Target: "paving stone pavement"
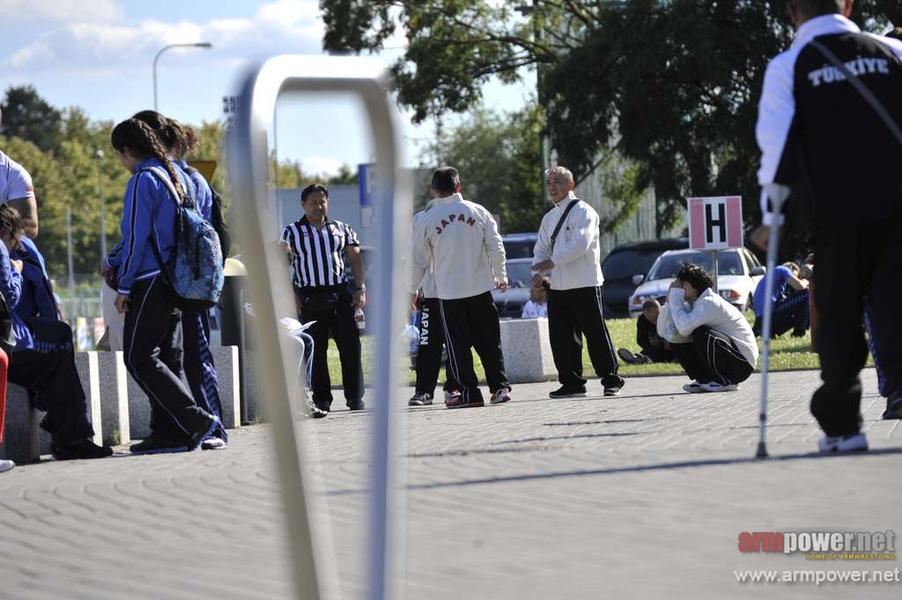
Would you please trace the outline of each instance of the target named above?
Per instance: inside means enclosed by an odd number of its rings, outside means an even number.
[[[873,370],[866,370],[863,414],[872,452],[864,455],[822,458],[812,455],[819,433],[807,411],[808,399],[819,380],[816,372],[777,373],[773,376],[768,461],[753,460],[757,431],[757,378],[751,379],[737,393],[690,395],[680,391],[685,379],[674,377],[631,378],[619,397],[592,396],[584,399],[548,400],[553,383],[518,385],[511,404],[450,412],[439,405],[403,411],[408,440],[400,463],[406,482],[405,557],[401,590],[408,599],[698,598],[899,598],[901,584],[738,584],[734,569],[894,570],[900,562],[807,561],[801,555],[739,554],[736,541],[740,531],[830,530],[902,532],[902,478],[902,432],[899,422],[878,420],[885,403],[877,396]],[[0,476],[0,599],[85,598],[289,598],[292,593],[285,536],[268,426],[254,426],[235,431],[227,451],[137,457],[121,454],[107,460],[25,465]],[[338,410],[326,419],[302,423],[316,491],[312,503],[319,527],[332,535],[326,551],[342,599],[364,595],[369,415]]]

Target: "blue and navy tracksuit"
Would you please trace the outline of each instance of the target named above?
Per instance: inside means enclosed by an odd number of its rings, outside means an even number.
[[[55,306],[52,319],[38,317],[31,314],[24,316],[20,307],[23,296],[23,289],[28,287],[22,275],[11,266],[10,255],[5,244],[0,243],[0,290],[9,307],[16,344],[9,359],[8,381],[20,385],[33,394],[39,407],[48,413],[41,425],[51,434],[54,445],[66,445],[79,440],[93,437],[94,433],[87,411],[85,395],[76,370],[72,342],[72,332],[67,324],[56,319]],[[30,244],[30,239],[26,244],[27,249]]]
[[[44,258],[32,240],[22,235],[20,242],[20,248],[13,253],[13,258],[23,261],[22,277],[23,281],[21,297],[19,302],[15,309],[18,314],[24,318],[37,317],[54,320],[59,319],[52,286],[47,272]]]
[[[156,245],[162,260],[168,263],[175,249],[175,226],[177,201],[161,176],[169,180],[164,166],[154,158],[138,164],[126,188],[121,226],[122,240],[106,259],[108,265],[118,270],[118,293],[129,296],[130,306],[126,313],[123,344],[126,367],[159,413],[167,415],[171,421],[176,437],[185,437],[209,427],[211,415],[198,405],[179,377],[179,370],[171,368],[166,356],[178,356],[180,350],[174,330],[179,316],[160,273],[161,266],[152,245]],[[188,189],[186,176],[180,175],[182,190]],[[144,170],[152,167],[159,169],[162,176]]]
[[[197,312],[182,311],[181,322],[183,339],[185,375],[195,400],[200,407],[221,419],[222,409],[218,386],[217,374],[209,342],[210,338],[210,328],[208,312],[204,310]],[[213,199],[211,187],[197,170],[189,167],[185,160],[174,161],[177,167],[190,179],[189,193],[194,192],[193,197],[198,211],[209,223],[211,215]],[[227,432],[221,427],[213,434],[227,441]]]

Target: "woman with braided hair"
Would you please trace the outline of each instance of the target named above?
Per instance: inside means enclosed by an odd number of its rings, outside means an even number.
[[[180,348],[168,347],[178,342],[167,334],[173,320],[180,318],[161,272],[161,265],[169,262],[175,250],[175,224],[178,205],[185,197],[186,181],[173,164],[151,128],[142,121],[130,119],[119,123],[112,131],[111,142],[123,166],[133,174],[126,188],[121,228],[123,239],[104,261],[104,272],[115,270],[118,277],[116,307],[120,313],[125,313],[125,326],[123,339],[125,364],[130,374],[155,405],[172,420],[178,436],[165,445],[141,449],[150,452],[194,450],[220,425],[219,419],[199,407],[190,392],[175,373],[160,359],[160,355],[180,353]]]

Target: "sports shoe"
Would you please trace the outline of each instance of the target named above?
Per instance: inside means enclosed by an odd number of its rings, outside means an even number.
[[[605,386],[603,390],[603,396],[607,397],[618,396],[622,388],[622,385],[613,385],[609,386]]]
[[[716,382],[712,381],[707,383],[701,384],[701,388],[706,392],[722,392],[735,391],[740,387],[736,384],[720,384]]]
[[[886,420],[895,419],[902,419],[902,394],[895,394],[887,400],[887,407],[881,417]]]
[[[198,449],[201,445],[202,441],[208,438],[221,424],[220,419],[215,416],[211,416],[209,422],[198,430],[197,430],[188,437],[187,448],[188,451],[193,451]]]
[[[311,400],[308,400],[305,405],[306,409],[306,416],[317,419],[320,418],[325,418],[328,414],[329,411],[318,406]]]
[[[480,407],[484,406],[484,401],[481,394],[475,393],[469,401],[465,400],[462,394],[460,393],[450,399],[446,400],[445,404],[448,409],[475,407]]]
[[[348,410],[353,411],[359,411],[365,409],[365,404],[363,400],[358,400],[354,402],[348,402],[347,404]]]
[[[644,364],[647,362],[642,354],[635,354],[629,350],[625,348],[621,348],[617,350],[618,356],[626,363],[635,365],[640,364]]]
[[[450,401],[455,401],[460,398],[462,394],[461,394],[460,390],[456,390],[449,391],[444,391],[444,400],[446,404]]]
[[[860,433],[843,436],[831,436],[823,435],[819,441],[819,452],[824,453],[840,453],[864,451],[868,451],[868,445],[866,437],[864,433]]]
[[[685,391],[689,393],[703,393],[706,391],[703,386],[706,385],[701,383],[694,379],[691,383],[683,385],[682,388]]]
[[[210,437],[202,442],[201,447],[202,450],[221,450],[225,449],[229,446],[226,441],[218,437]]]
[[[129,446],[130,452],[134,454],[148,454],[169,453],[182,452],[187,451],[187,446],[184,440],[175,440],[153,433],[138,443]]]
[[[510,388],[501,388],[493,393],[489,403],[493,405],[509,402],[511,398],[511,392]]]
[[[15,463],[11,460],[4,459],[0,459],[0,473],[12,470],[15,466]]]
[[[113,452],[111,447],[105,446],[98,446],[89,439],[85,438],[65,445],[60,446],[55,444],[51,444],[51,454],[57,460],[66,460],[89,459],[105,458],[111,456]]]
[[[575,387],[562,386],[559,388],[549,393],[550,398],[584,397],[588,395],[585,386]]]
[[[432,395],[428,393],[423,393],[421,394],[415,394],[409,401],[409,406],[416,406],[433,405],[433,400]]]

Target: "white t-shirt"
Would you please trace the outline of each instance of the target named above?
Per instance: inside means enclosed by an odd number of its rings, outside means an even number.
[[[30,175],[24,167],[10,158],[0,150],[0,203],[5,203],[11,200],[26,198],[34,198],[34,193],[32,179]]]
[[[520,318],[538,318],[547,317],[547,303],[540,303],[530,300],[524,305],[524,307]]]

